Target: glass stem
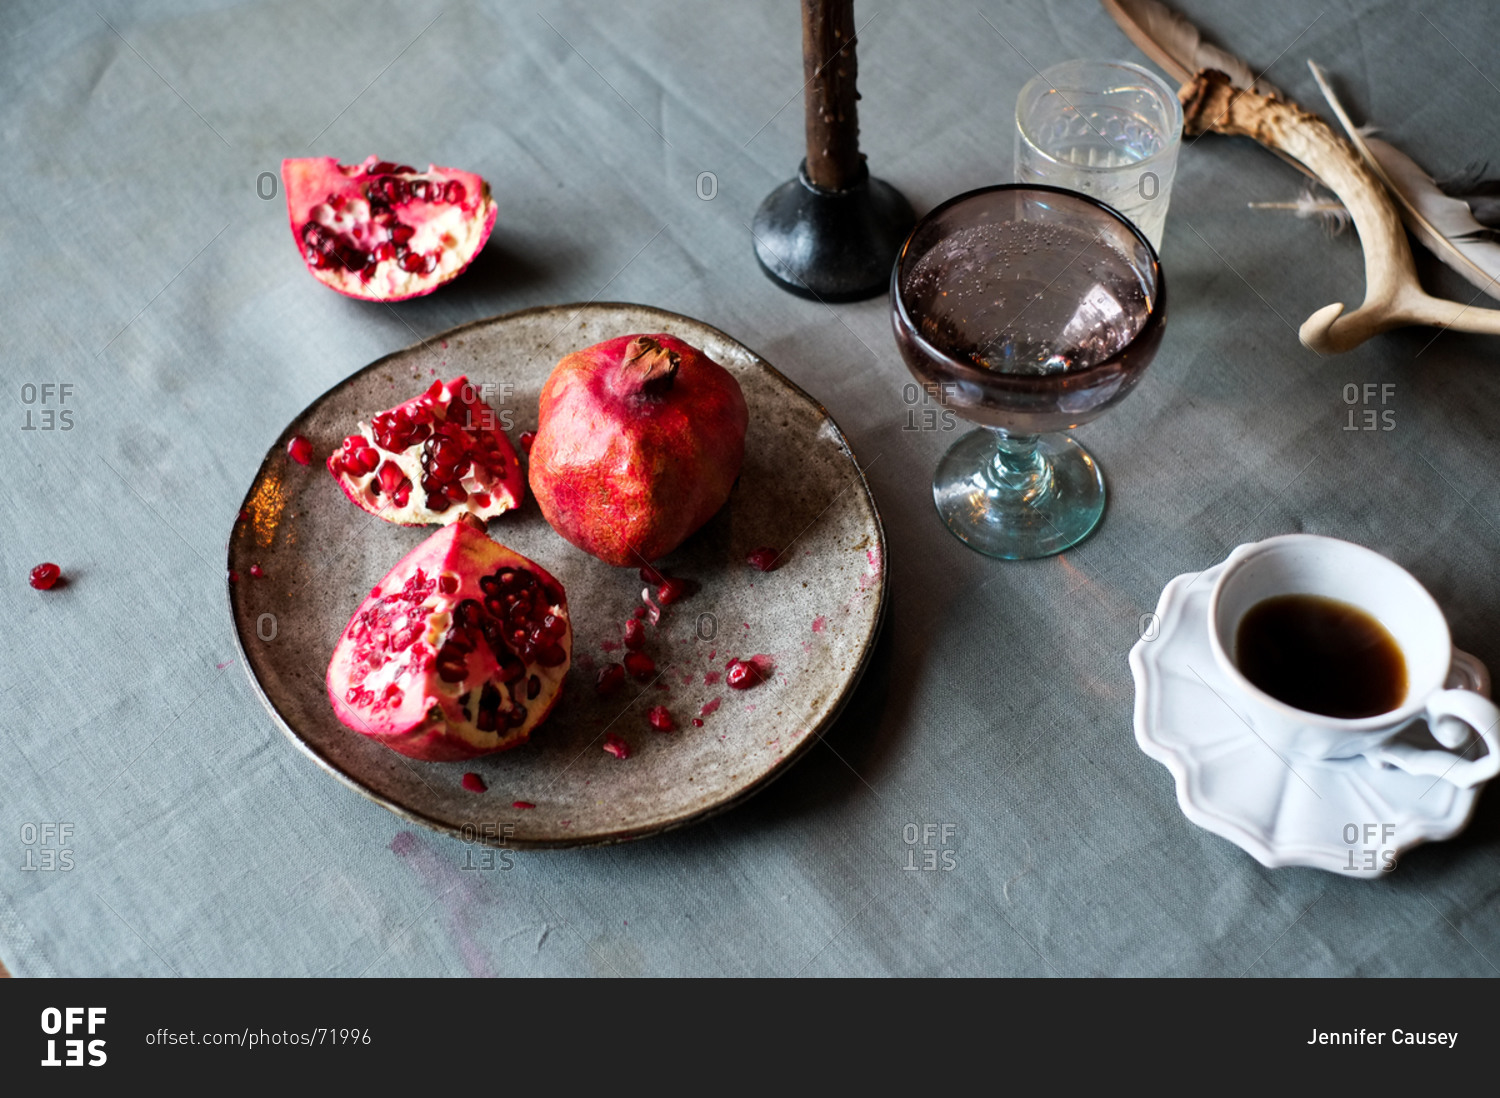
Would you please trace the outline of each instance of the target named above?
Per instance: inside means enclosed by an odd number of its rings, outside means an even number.
[[[984,470],[986,480],[998,491],[1025,502],[1032,502],[1047,494],[1052,486],[1052,467],[1037,450],[1038,435],[1011,435],[997,429],[992,429],[996,443],[995,454]]]

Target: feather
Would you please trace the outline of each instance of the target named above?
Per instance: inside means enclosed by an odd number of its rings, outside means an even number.
[[[1472,165],[1459,175],[1437,181],[1438,186],[1449,196],[1463,200],[1469,207],[1475,218],[1488,228],[1500,230],[1500,179],[1483,177],[1488,167],[1488,163],[1481,165]]]
[[[1101,0],[1104,8],[1133,42],[1180,85],[1188,83],[1202,69],[1216,69],[1228,75],[1233,86],[1243,89],[1250,88],[1263,95],[1281,97],[1280,91],[1268,82],[1259,78],[1247,63],[1230,53],[1204,41],[1198,29],[1188,20],[1157,0]]]
[[[1324,96],[1354,146],[1396,199],[1407,226],[1432,253],[1479,289],[1500,301],[1500,245],[1486,238],[1487,230],[1474,216],[1464,201],[1446,196],[1435,183],[1414,161],[1382,139],[1366,137],[1353,123],[1333,91],[1323,70],[1313,61],[1307,62]]]
[[[1324,229],[1332,236],[1339,235],[1350,225],[1352,218],[1348,210],[1336,197],[1326,198],[1316,195],[1310,186],[1302,190],[1295,201],[1270,203],[1248,203],[1249,208],[1262,209],[1291,210],[1298,219],[1318,218]]]

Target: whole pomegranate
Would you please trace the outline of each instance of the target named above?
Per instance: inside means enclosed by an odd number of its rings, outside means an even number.
[[[342,165],[333,157],[286,159],[281,166],[292,231],[307,266],[315,278],[344,295],[365,300],[397,301],[428,294],[463,271],[484,246],[496,219],[497,207],[484,180],[474,173],[434,166],[421,173],[411,166],[382,161],[372,155],[359,165]]]
[[[327,458],[327,467],[351,501],[388,522],[405,525],[446,524],[467,513],[484,520],[519,506],[525,488],[517,456],[491,407],[482,400],[478,388],[460,377],[446,383],[436,379],[424,393],[394,408],[376,414]]]
[[[464,759],[520,746],[547,716],[558,697],[571,661],[572,633],[564,589],[545,569],[485,536],[481,522],[466,514],[417,546],[381,580],[351,619],[335,647],[325,681],[339,721],[409,757],[436,761]]]
[[[612,565],[646,564],[672,551],[713,516],[727,501],[742,464],[748,411],[740,386],[729,372],[698,349],[667,334],[622,336],[567,355],[553,370],[541,392],[538,426],[530,454],[529,481],[544,516],[566,540]]]

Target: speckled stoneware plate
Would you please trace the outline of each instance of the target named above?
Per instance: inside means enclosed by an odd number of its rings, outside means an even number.
[[[327,391],[288,426],[260,466],[228,545],[229,603],[245,665],[266,706],[292,740],[329,773],[404,818],[466,839],[519,848],[576,846],[624,841],[672,829],[725,809],[756,792],[806,751],[847,702],[872,651],[886,600],[883,529],[867,484],[839,428],[819,404],[753,352],[716,329],[680,315],[626,303],[535,308],[465,325],[388,356]],[[645,649],[666,672],[654,688],[632,684],[613,698],[599,698],[592,685],[598,666],[620,658],[621,627],[642,599],[637,570],[608,567],[555,535],[529,495],[523,507],[489,522],[489,535],[548,568],[566,588],[575,631],[574,661],[562,699],[528,745],[461,764],[409,760],[338,723],[327,699],[324,676],[334,643],[373,585],[436,527],[401,528],[363,512],[346,499],[322,463],[359,421],[417,394],[436,377],[466,376],[483,390],[513,440],[535,427],[539,391],[556,362],[567,353],[622,334],[671,333],[703,349],[737,377],[751,411],[742,477],[724,510],[660,565],[665,573],[699,580],[699,593],[670,608]],[[727,660],[768,654],[777,666],[772,679],[748,691],[729,690],[721,680]],[[745,563],[748,552],[767,544],[786,551],[777,570],[763,574]],[[316,456],[308,468],[291,461],[285,449],[294,434],[310,439]],[[665,735],[648,726],[646,710],[667,705],[679,728]],[[623,761],[602,750],[606,730],[624,738],[632,754]],[[489,790],[476,795],[460,785],[468,770],[483,776]]]

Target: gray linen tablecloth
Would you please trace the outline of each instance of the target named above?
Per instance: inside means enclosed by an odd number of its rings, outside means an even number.
[[[1459,839],[1418,849],[1373,883],[1306,868],[1272,870],[1181,816],[1168,772],[1135,747],[1128,651],[1167,580],[1218,561],[1237,543],[1292,530],[1332,534],[1375,546],[1414,571],[1449,611],[1456,643],[1500,668],[1500,481],[1494,470],[1500,341],[1424,330],[1396,331],[1342,357],[1320,359],[1298,345],[1295,328],[1316,307],[1363,296],[1357,240],[1247,203],[1295,198],[1302,178],[1251,142],[1209,136],[1183,147],[1163,250],[1173,303],[1162,351],[1134,396],[1081,434],[1108,471],[1111,507],[1096,536],[1063,557],[1015,565],[984,560],[952,539],[933,514],[929,477],[955,433],[911,430],[884,300],[830,308],[781,293],[756,268],[746,222],[802,157],[800,27],[795,3],[228,3],[21,2],[0,13],[4,493],[0,495],[0,957],[15,975],[710,974],[753,975],[1496,975],[1500,970],[1500,810],[1491,796]],[[308,401],[370,360],[451,325],[522,307],[596,299],[639,301],[701,318],[749,344],[829,407],[868,470],[890,539],[891,614],[869,677],[824,744],[746,806],[679,833],[610,849],[518,854],[507,872],[461,872],[466,846],[406,824],[323,774],[277,731],[238,664],[223,593],[223,548],[242,495],[268,445]],[[859,6],[863,141],[871,166],[924,210],[958,191],[1011,178],[1013,100],[1034,69],[1077,55],[1143,59],[1094,2],[872,3]],[[1182,2],[1179,7],[1310,109],[1322,106],[1304,59],[1330,68],[1353,110],[1439,175],[1500,159],[1500,10],[1467,4]],[[389,309],[352,303],[314,284],[288,240],[284,201],[258,198],[256,181],[289,154],[369,154],[468,167],[492,181],[501,213],[487,256],[447,291]],[[1393,430],[1347,432],[1346,385],[1380,384]],[[71,429],[36,430],[45,383],[64,384]],[[71,583],[47,595],[26,586],[28,568],[56,560]],[[1427,284],[1467,302],[1474,291],[1421,257]],[[911,850],[942,848],[951,870],[906,872]]]

